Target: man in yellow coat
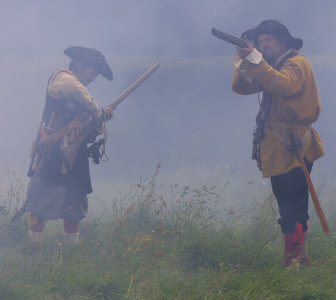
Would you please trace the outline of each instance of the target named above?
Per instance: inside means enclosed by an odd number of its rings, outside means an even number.
[[[277,200],[280,214],[279,223],[285,239],[285,265],[291,264],[293,260],[309,264],[310,260],[307,251],[308,191],[308,187],[302,170],[298,161],[290,148],[293,141],[297,141],[301,147],[309,172],[315,160],[324,155],[323,145],[318,134],[311,126],[318,118],[321,108],[316,83],[312,69],[306,58],[297,51],[302,47],[303,41],[292,36],[284,25],[277,21],[267,20],[262,22],[256,27],[246,31],[242,36],[252,42],[245,48],[236,48],[237,55],[234,60],[235,69],[232,88],[236,93],[244,95],[263,92],[263,98],[257,118],[257,124],[254,134],[252,158],[256,159],[264,177],[270,177],[273,192]]]

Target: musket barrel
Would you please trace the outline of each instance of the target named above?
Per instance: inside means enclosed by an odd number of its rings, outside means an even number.
[[[242,48],[248,46],[246,41],[242,39],[236,37],[221,31],[214,28],[212,28],[211,33],[212,31],[212,35],[218,38],[228,42]]]
[[[111,107],[113,109],[120,103],[130,94],[144,81],[158,69],[160,65],[159,63],[156,63],[145,73],[137,80],[126,90],[111,104],[108,106]]]

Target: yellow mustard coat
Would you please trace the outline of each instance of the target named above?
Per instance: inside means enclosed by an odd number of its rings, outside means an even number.
[[[286,173],[295,167],[301,166],[294,156],[286,147],[281,137],[285,140],[289,129],[298,137],[300,138],[303,145],[303,152],[308,162],[312,162],[324,155],[324,149],[320,138],[317,132],[309,125],[315,122],[319,115],[321,108],[317,87],[312,69],[306,58],[301,55],[297,55],[288,59],[283,65],[279,72],[276,70],[263,59],[259,64],[253,64],[246,61],[246,68],[253,78],[252,82],[247,81],[243,74],[236,68],[234,72],[232,87],[236,93],[244,95],[252,94],[258,92],[256,81],[273,94],[272,106],[270,112],[265,128],[265,136],[261,141],[260,147],[262,172],[263,177],[270,177]]]

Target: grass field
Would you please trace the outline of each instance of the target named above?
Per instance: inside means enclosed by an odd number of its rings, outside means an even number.
[[[318,223],[312,220],[309,249],[312,262],[310,267],[293,265],[284,269],[282,259],[283,244],[282,236],[276,223],[277,215],[273,199],[269,197],[249,212],[249,216],[241,215],[221,204],[228,201],[216,193],[214,188],[202,187],[198,189],[174,186],[169,197],[161,195],[155,184],[155,173],[152,178],[140,183],[128,194],[112,200],[103,217],[87,217],[81,224],[79,245],[71,246],[63,245],[62,222],[49,222],[47,226],[41,248],[32,250],[27,243],[27,214],[15,223],[10,223],[9,206],[15,207],[22,196],[20,185],[13,185],[7,200],[0,208],[0,299],[82,299],[336,299],[336,235],[325,236]],[[330,220],[332,230],[335,220]]]

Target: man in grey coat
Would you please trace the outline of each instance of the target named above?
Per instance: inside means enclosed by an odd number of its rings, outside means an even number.
[[[30,224],[29,239],[31,243],[38,244],[41,240],[44,227],[47,220],[56,220],[60,218],[64,219],[64,237],[66,243],[76,243],[78,240],[80,220],[86,216],[88,209],[88,203],[87,194],[92,192],[89,168],[87,145],[86,139],[80,143],[71,167],[65,163],[65,147],[75,132],[71,132],[55,142],[45,151],[35,151],[28,173],[31,180],[28,187],[26,200],[23,209],[30,212]],[[64,52],[71,60],[69,68],[59,70],[50,77],[47,88],[46,99],[40,130],[52,126],[52,132],[58,132],[66,127],[73,120],[80,115],[86,115],[88,120],[98,123],[102,116],[107,120],[111,119],[113,112],[111,108],[107,107],[101,111],[95,99],[90,94],[86,88],[88,84],[94,81],[99,74],[112,82],[113,75],[102,53],[92,48],[87,48],[79,46],[68,47]],[[81,130],[77,128],[76,135]]]

